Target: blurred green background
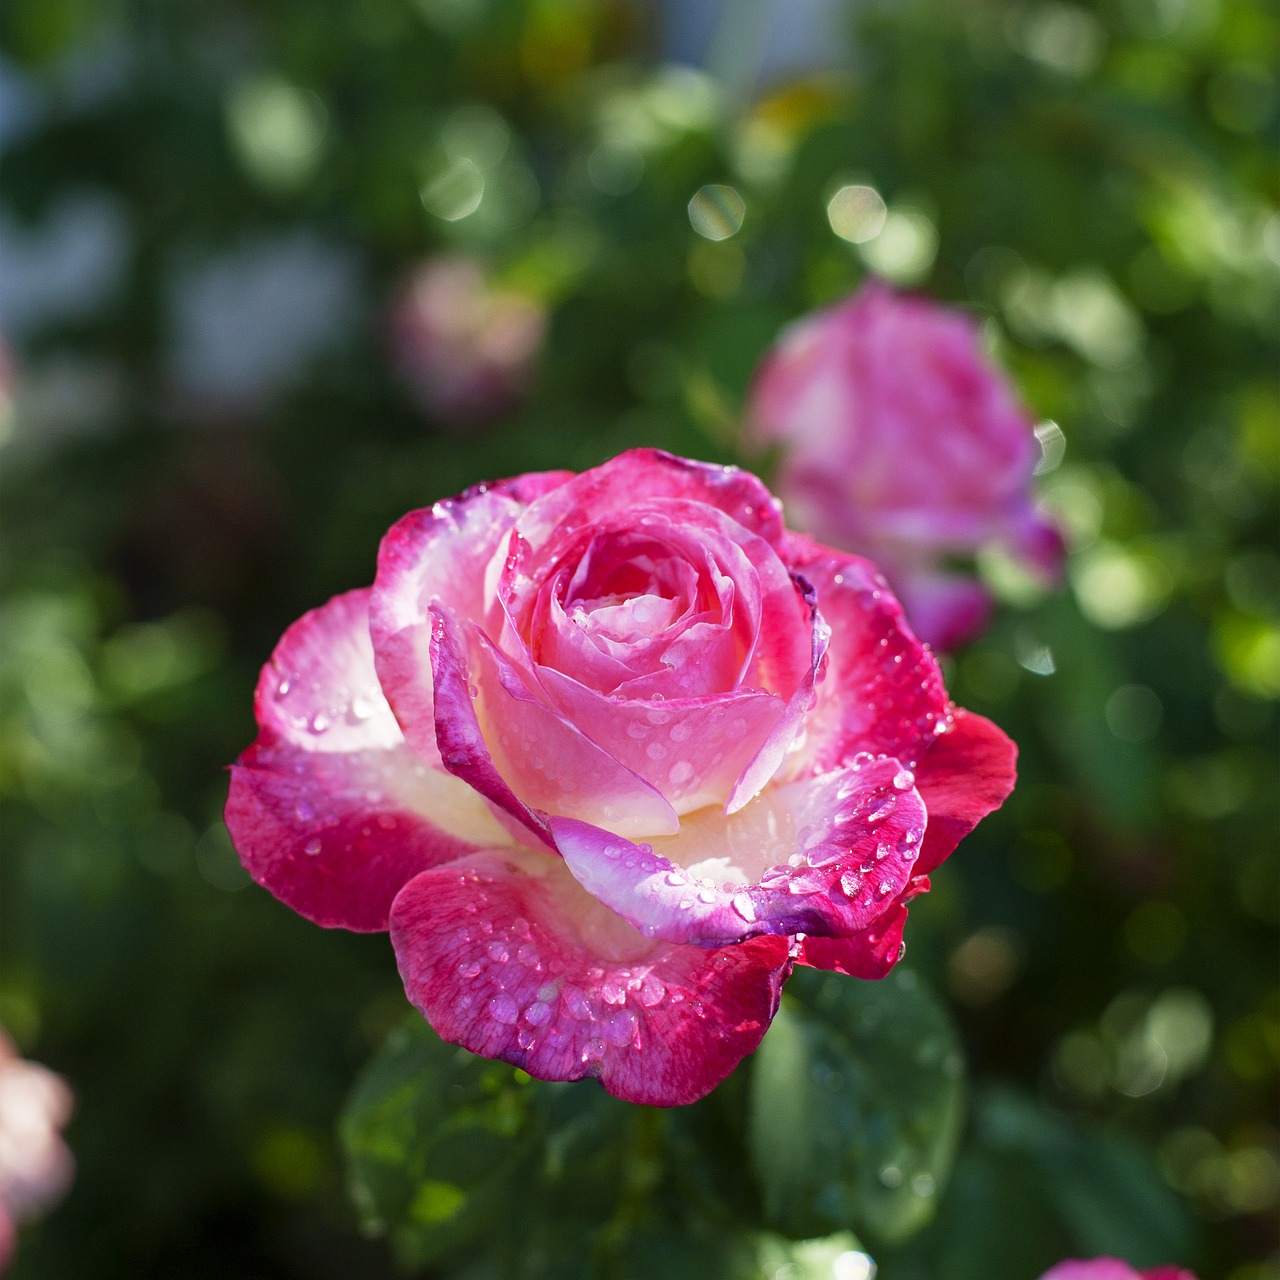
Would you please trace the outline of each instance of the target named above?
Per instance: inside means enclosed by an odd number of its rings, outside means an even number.
[[[1280,376],[1275,341],[1280,313],[1280,19],[1267,0],[991,0],[653,6],[606,0],[13,0],[0,9],[0,317],[12,367],[0,379],[3,622],[0,626],[0,1025],[74,1085],[76,1181],[67,1201],[22,1237],[14,1277],[374,1278],[396,1273],[387,1241],[360,1228],[335,1127],[346,1095],[406,1007],[386,940],[319,931],[248,884],[220,821],[228,763],[252,739],[255,674],[288,622],[333,593],[370,582],[379,535],[402,513],[480,480],[543,467],[583,468],[637,443],[732,462],[751,368],[786,320],[850,291],[871,271],[974,311],[1036,416],[1062,428],[1039,483],[1073,534],[1067,589],[1046,598],[995,557],[981,568],[1007,605],[987,636],[945,664],[956,700],[995,719],[1021,744],[1020,787],[947,864],[911,918],[910,963],[951,1009],[971,1076],[958,1162],[924,1231],[874,1251],[882,1280],[1030,1280],[1059,1257],[1111,1251],[1196,1266],[1202,1280],[1277,1280],[1280,1191],[1276,699],[1280,692]],[[415,266],[441,252],[475,258],[499,285],[546,308],[547,331],[526,397],[479,422],[430,412],[398,366],[389,313]],[[610,1221],[611,1275],[713,1275],[680,1251],[697,1232],[629,1156],[628,1214]],[[746,1095],[750,1066],[685,1124],[689,1148],[728,1167],[737,1130],[717,1125]],[[836,1275],[823,1256],[774,1242],[742,1273],[793,1280]],[[817,1234],[746,1184],[735,1202],[782,1236]]]

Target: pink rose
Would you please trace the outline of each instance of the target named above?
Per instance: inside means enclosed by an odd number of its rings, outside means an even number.
[[[524,395],[547,322],[542,305],[525,294],[492,286],[477,263],[463,258],[442,257],[427,262],[413,275],[390,316],[393,361],[406,387],[424,413],[452,425],[468,425],[488,420],[514,407]]]
[[[1001,373],[983,353],[976,328],[966,315],[872,282],[846,301],[802,319],[785,332],[758,369],[749,402],[750,430],[758,443],[780,446],[778,487],[791,520],[832,544],[870,556],[888,573],[918,634],[939,648],[957,645],[982,630],[992,609],[988,593],[976,579],[945,570],[948,558],[970,556],[987,543],[1000,543],[1048,580],[1057,575],[1063,552],[1061,535],[1031,504],[1031,476],[1039,454],[1030,419]]]
[[[866,977],[882,977],[898,959],[908,900],[928,887],[928,875],[1013,786],[1014,746],[993,724],[951,706],[932,655],[905,626],[900,608],[873,565],[784,530],[778,503],[751,474],[638,449],[582,474],[532,474],[475,489],[404,517],[383,539],[374,588],[341,595],[291,626],[261,676],[255,705],[261,735],[234,768],[226,821],[251,875],[290,906],[321,925],[389,931],[408,996],[442,1037],[550,1080],[596,1075],[612,1093],[639,1102],[677,1105],[703,1096],[761,1041],[794,962]]]
[[[61,1078],[43,1067],[20,1058],[6,1035],[0,1030],[0,1271],[7,1266],[15,1246],[17,1225],[44,1212],[64,1194],[73,1174],[73,1160],[59,1133],[71,1114],[71,1093]]]
[[[1117,1258],[1099,1258],[1090,1260],[1072,1260],[1059,1263],[1042,1276],[1040,1280],[1196,1280],[1191,1272],[1172,1266],[1162,1266],[1140,1272]]]

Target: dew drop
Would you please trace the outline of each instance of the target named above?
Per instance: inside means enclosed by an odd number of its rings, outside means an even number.
[[[604,1025],[604,1033],[610,1043],[617,1047],[622,1047],[633,1041],[638,1025],[638,1018],[633,1009],[623,1009],[613,1014]]]
[[[466,960],[459,963],[457,971],[461,977],[470,979],[479,975],[482,965],[477,960]]]
[[[669,738],[674,742],[681,742],[685,741],[692,735],[693,729],[690,724],[683,722],[677,722],[671,726],[669,733]]]
[[[320,840],[313,838],[306,842],[304,849],[305,854],[312,856],[316,856],[321,852],[322,847]]]
[[[668,753],[666,747],[657,742],[651,742],[647,745],[645,753],[648,759],[656,762],[664,759]]]
[[[610,978],[601,985],[601,995],[605,1002],[614,1005],[625,1004],[626,992],[623,986],[615,979]]]
[[[306,822],[311,821],[315,815],[314,807],[306,801],[299,801],[295,808],[295,814],[299,821]]]
[[[896,802],[891,798],[887,798],[874,807],[866,816],[867,823],[874,824],[881,822],[892,813]]]
[[[880,896],[886,896],[893,891],[893,883],[887,880],[882,880],[878,886],[877,891]]]
[[[509,951],[506,945],[500,941],[494,941],[488,945],[487,951],[490,958],[499,963],[504,963],[508,961],[509,957]]]
[[[674,786],[682,786],[691,780],[694,775],[693,765],[686,761],[679,761],[671,767],[668,776],[669,783]]]
[[[517,1022],[519,1015],[519,1008],[512,996],[505,992],[501,992],[490,1000],[487,1007],[490,1015],[497,1021],[506,1025],[513,1025]]]
[[[566,985],[562,992],[562,997],[565,1008],[573,1018],[583,1021],[591,1019],[592,1014],[591,1007],[584,994],[581,990],[571,985]]]
[[[898,771],[893,778],[893,785],[897,790],[902,791],[910,789],[914,783],[914,774],[909,770],[904,768]]]
[[[638,995],[641,1004],[646,1007],[653,1007],[660,1003],[666,993],[665,984],[655,975],[651,973],[644,977]]]
[[[732,899],[731,904],[734,911],[745,921],[752,922],[757,918],[754,904],[749,894],[745,893],[738,893]]]
[[[311,732],[318,735],[326,732],[330,725],[330,719],[325,713],[317,711],[311,718],[309,726]]]
[[[607,1049],[602,1039],[595,1037],[591,1037],[585,1043],[581,1052],[580,1058],[583,1063],[597,1061],[603,1057]]]
[[[543,1001],[539,1000],[528,1007],[524,1012],[524,1019],[533,1026],[541,1026],[549,1020],[552,1011],[550,1005]]]
[[[516,954],[519,962],[527,967],[532,967],[538,964],[540,958],[536,947],[529,943],[524,943],[518,949]]]

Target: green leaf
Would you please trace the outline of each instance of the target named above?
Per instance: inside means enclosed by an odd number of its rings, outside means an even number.
[[[793,1237],[818,1237],[850,1228],[880,1242],[895,1242],[927,1222],[955,1154],[962,1113],[963,1060],[950,1022],[912,971],[899,968],[889,979],[875,983],[799,969],[788,986],[781,1010],[754,1060],[750,1130],[752,1157],[763,1188],[768,1224]]]
[[[442,1042],[416,1017],[394,1032],[364,1073],[349,1102],[341,1124],[341,1135],[351,1160],[353,1194],[368,1226],[376,1230],[390,1228],[398,1252],[410,1265],[421,1265],[480,1239],[535,1157],[529,1079],[505,1064],[490,1062]]]

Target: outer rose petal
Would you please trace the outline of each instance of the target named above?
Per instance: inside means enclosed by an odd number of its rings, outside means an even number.
[[[478,796],[468,787],[420,760],[404,741],[388,706],[379,696],[368,629],[368,590],[341,595],[300,619],[285,634],[259,680],[257,699],[261,735],[234,766],[225,819],[243,862],[255,880],[296,911],[319,924],[368,931],[385,929],[394,894],[414,875],[474,847],[508,842]]]
[[[778,549],[783,535],[781,505],[757,477],[736,467],[712,465],[681,458],[656,449],[633,449],[577,476],[530,506],[518,523],[518,532],[534,546],[541,545],[554,530],[559,537],[585,525],[595,524],[611,511],[628,508],[648,498],[693,500],[719,509]]]
[[[391,936],[408,996],[442,1037],[484,1056],[504,1059],[545,1080],[574,1080],[593,1074],[616,1097],[651,1105],[680,1105],[703,1097],[758,1045],[773,1016],[790,966],[787,939],[765,938],[717,951],[651,942],[589,897],[551,856],[512,850],[505,856],[481,853],[453,866],[423,873],[403,889],[392,911]]]
[[[950,730],[938,737],[916,770],[916,784],[928,810],[929,821],[916,873],[924,875],[936,868],[983,817],[997,809],[1012,791],[1016,778],[1017,746],[993,723],[973,713],[956,708]]]
[[[886,976],[897,962],[903,950],[903,935],[908,913],[904,902],[900,899],[868,929],[843,938],[807,937],[800,943],[796,962],[811,967],[838,972],[862,979],[877,980]]]
[[[439,762],[433,713],[428,608],[433,600],[441,600],[462,618],[483,619],[486,607],[485,570],[520,512],[536,497],[562,484],[570,473],[551,472],[527,475],[491,486],[478,486],[457,497],[405,516],[386,534],[379,550],[377,574],[370,607],[370,623],[379,681],[409,742],[428,762]]]
[[[805,743],[785,764],[791,777],[806,770],[821,772],[840,766],[860,751],[894,756],[911,766],[923,757],[947,719],[950,706],[935,658],[907,626],[902,609],[876,568],[867,561],[836,552],[806,538],[792,536],[784,558],[815,587],[819,609],[831,630],[826,674],[817,688],[817,703],[804,721]]]
[[[761,934],[845,936],[867,929],[909,886],[926,821],[924,805],[912,787],[912,774],[893,759],[882,759],[771,789],[740,814],[728,817],[711,810],[686,820],[676,837],[638,846],[600,828],[558,817],[549,818],[550,829],[570,871],[591,894],[649,936],[705,946],[720,946]]]

